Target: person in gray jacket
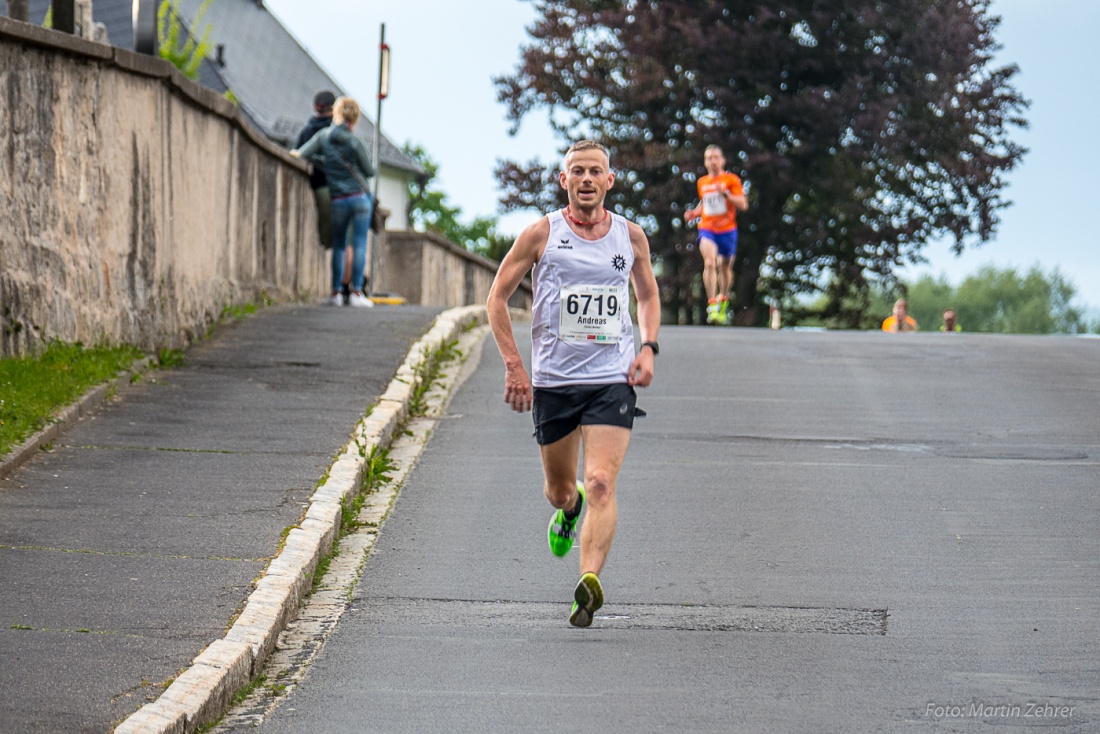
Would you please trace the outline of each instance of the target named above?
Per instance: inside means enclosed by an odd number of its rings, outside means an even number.
[[[375,175],[375,170],[363,142],[351,133],[361,114],[358,104],[350,97],[339,97],[333,105],[333,124],[313,136],[297,153],[313,165],[322,169],[328,182],[332,203],[332,294],[324,301],[328,305],[339,306],[343,304],[341,293],[349,228],[351,232],[352,260],[352,290],[348,304],[353,307],[370,307],[374,305],[360,290],[364,281],[367,239],[372,213],[373,204],[370,193],[369,179]]]

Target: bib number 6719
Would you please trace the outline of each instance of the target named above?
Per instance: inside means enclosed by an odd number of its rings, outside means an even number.
[[[619,300],[616,294],[612,293],[607,294],[575,293],[567,294],[566,301],[566,310],[569,315],[578,316],[595,316],[600,317],[604,316],[611,317],[618,315],[619,307]]]
[[[622,287],[601,285],[570,285],[562,287],[560,294],[561,312],[559,338],[566,341],[592,341],[606,344],[617,343],[623,331],[624,293]]]

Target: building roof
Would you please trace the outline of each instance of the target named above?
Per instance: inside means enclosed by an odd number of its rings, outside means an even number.
[[[200,25],[211,27],[210,42],[214,47],[223,46],[223,65],[218,65],[218,73],[239,101],[243,109],[269,137],[288,147],[293,146],[296,136],[312,113],[312,99],[319,90],[329,89],[339,96],[345,92],[267,8],[261,0],[215,0],[208,5]],[[421,167],[383,134],[379,142],[381,163],[416,174],[424,173]],[[374,133],[374,124],[364,111],[354,133],[370,146]],[[201,7],[203,0],[180,0],[181,14],[190,22]],[[115,0],[94,0],[97,4]]]
[[[199,83],[219,93],[231,90],[245,116],[269,138],[287,147],[293,146],[298,133],[312,114],[312,98],[319,90],[329,89],[339,96],[345,92],[281,23],[263,5],[262,0],[214,0],[208,6],[197,33],[210,26],[211,55],[199,69]],[[132,22],[132,0],[92,0],[94,22],[105,24],[111,45],[132,50],[134,46]],[[424,174],[422,167],[383,134],[379,142],[381,164],[415,175]],[[374,124],[364,111],[353,133],[364,140],[370,151],[374,133]],[[204,0],[179,0],[180,13],[186,25],[191,25]],[[29,20],[40,24],[51,4],[51,0],[29,0]]]

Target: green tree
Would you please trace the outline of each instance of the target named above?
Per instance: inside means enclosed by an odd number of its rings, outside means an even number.
[[[508,251],[514,238],[499,233],[496,217],[476,217],[468,225],[459,220],[462,208],[448,204],[445,193],[429,188],[438,173],[438,166],[421,146],[406,143],[404,151],[417,162],[426,172],[422,178],[409,183],[410,199],[408,217],[414,225],[424,230],[436,232],[452,242],[484,256],[499,262]]]
[[[1072,305],[1077,289],[1056,269],[1046,274],[1036,265],[1023,275],[1012,269],[1000,269],[988,264],[968,277],[956,288],[949,283],[945,275],[934,277],[926,275],[911,283],[900,281],[891,289],[875,284],[866,295],[866,315],[860,323],[862,329],[878,329],[898,298],[906,298],[910,315],[917,320],[920,331],[937,331],[941,325],[943,309],[951,308],[956,311],[961,328],[967,332],[1039,334],[1077,334],[1100,328],[1100,323],[1091,326],[1084,317],[1082,310]],[[784,309],[787,322],[832,328],[849,328],[843,320],[835,317],[827,296],[822,296],[806,305],[792,304]]]
[[[906,297],[910,314],[918,323],[919,331],[936,331],[942,323],[942,311],[948,307],[958,309],[956,289],[949,283],[944,275],[936,278],[926,275],[906,287]],[[879,315],[880,319],[890,314],[896,296],[885,304]],[[968,331],[972,331],[969,324],[964,324]]]
[[[157,13],[158,44],[160,56],[174,65],[189,79],[197,80],[199,68],[210,49],[209,37],[212,29],[207,23],[198,39],[186,29],[181,19],[177,0],[162,0]],[[194,19],[194,26],[199,28],[212,0],[202,0]]]
[[[608,196],[609,207],[644,224],[660,268],[666,320],[682,313],[701,263],[681,214],[692,202],[706,144],[722,144],[731,170],[749,182],[750,211],[742,215],[735,290],[740,323],[765,321],[764,299],[826,292],[828,317],[854,328],[863,323],[874,283],[893,287],[896,267],[919,260],[927,241],[947,235],[956,251],[991,238],[999,222],[1004,177],[1025,152],[1008,137],[1028,104],[1011,84],[1017,68],[994,66],[998,18],[990,13],[990,0],[891,0],[535,0],[538,16],[514,74],[497,79],[498,95],[515,127],[532,111],[546,112],[563,142],[591,136],[608,145],[620,180]],[[561,202],[548,164],[504,162],[498,169],[505,208],[546,207]]]
[[[1077,289],[1056,269],[1046,274],[1036,265],[1022,275],[1012,268],[1001,269],[989,264],[968,277],[956,288],[951,286],[944,275],[936,278],[926,275],[909,284],[903,282],[894,290],[875,289],[871,298],[873,318],[868,319],[863,328],[874,328],[889,314],[895,298],[906,297],[910,315],[917,320],[921,331],[936,331],[942,323],[942,310],[950,307],[956,311],[959,325],[967,332],[1037,334],[1075,334],[1090,331],[1082,310],[1072,305]]]
[[[878,329],[883,319],[891,313],[893,304],[898,296],[878,284],[865,289],[846,288],[834,278],[825,288],[825,292],[807,303],[804,299],[788,299],[782,308],[785,322],[789,325],[824,327],[830,329]]]
[[[1076,290],[1056,269],[1047,275],[1037,265],[1021,276],[1015,269],[999,269],[986,265],[975,274],[967,277],[957,289],[954,306],[959,315],[959,322],[965,331],[1044,334],[1051,333],[1079,333],[1086,330],[1082,312],[1071,305]]]

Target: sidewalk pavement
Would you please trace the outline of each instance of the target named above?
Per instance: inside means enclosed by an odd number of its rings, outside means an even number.
[[[366,310],[283,305],[220,327],[213,337],[188,349],[184,367],[148,373],[116,400],[76,424],[44,451],[0,481],[0,718],[0,732],[105,732],[148,702],[156,700],[118,730],[192,730],[260,666],[286,616],[308,586],[317,558],[329,549],[339,525],[339,503],[363,476],[359,447],[385,441],[406,407],[411,371],[428,342],[449,338],[471,320],[484,318],[484,308],[441,310],[427,307],[389,307]],[[304,515],[320,479],[324,501]]]

